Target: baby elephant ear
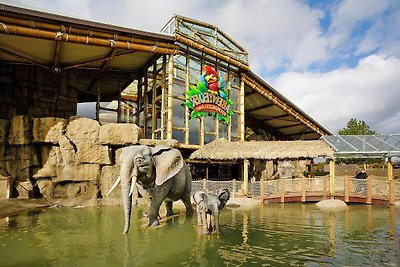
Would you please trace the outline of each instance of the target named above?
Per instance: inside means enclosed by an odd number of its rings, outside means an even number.
[[[225,206],[230,197],[230,194],[228,189],[223,189],[218,192],[218,197],[221,202],[221,203],[219,207],[220,210]]]
[[[155,182],[158,186],[163,184],[164,182],[173,177],[182,169],[184,162],[181,154],[179,150],[168,147],[156,147],[152,150],[153,152],[153,157],[155,162],[156,174],[156,178]]]

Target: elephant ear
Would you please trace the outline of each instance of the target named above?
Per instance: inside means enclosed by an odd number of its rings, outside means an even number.
[[[157,146],[152,149],[153,157],[155,162],[156,172],[156,177],[155,182],[157,186],[162,185],[166,181],[174,176],[180,171],[184,164],[182,156],[179,150],[164,146]]]
[[[228,189],[223,189],[218,192],[218,197],[221,203],[220,204],[219,208],[220,210],[223,209],[230,197],[230,194]]]

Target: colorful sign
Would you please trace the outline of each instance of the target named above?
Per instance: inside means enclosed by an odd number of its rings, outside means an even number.
[[[207,114],[211,116],[216,116],[218,120],[229,124],[230,117],[233,113],[231,107],[234,103],[229,99],[228,92],[225,87],[225,82],[223,76],[218,79],[218,75],[214,67],[208,66],[204,66],[201,78],[197,83],[197,86],[190,85],[189,90],[186,91],[186,100],[185,104],[191,111],[191,118],[196,118],[200,116],[204,117]]]

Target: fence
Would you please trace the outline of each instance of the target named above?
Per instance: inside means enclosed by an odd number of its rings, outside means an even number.
[[[323,177],[309,178],[282,179],[266,181],[258,181],[249,183],[249,190],[248,195],[265,200],[280,202],[307,201],[314,201],[328,198],[330,195],[329,189],[330,179],[327,175]],[[347,176],[335,176],[334,193],[335,198],[343,199],[346,202],[361,202],[370,204],[374,201],[388,201],[393,205],[396,200],[400,200],[400,182],[393,180],[386,180],[382,177],[363,179],[357,179]],[[192,182],[192,191],[205,190],[216,192],[220,189],[227,188],[231,193],[232,197],[245,196],[242,188],[243,182],[235,180],[227,181],[212,181],[204,179]]]

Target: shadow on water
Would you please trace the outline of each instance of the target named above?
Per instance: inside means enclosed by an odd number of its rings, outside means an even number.
[[[134,208],[132,215],[132,226],[129,234],[123,235],[123,212],[121,207],[63,208],[40,209],[13,217],[0,219],[0,257],[4,266],[262,266],[341,266],[346,265],[367,266],[393,266],[400,265],[400,211],[392,206],[351,205],[345,210],[338,212],[324,212],[316,208],[315,204],[288,203],[284,204],[270,204],[249,209],[231,208],[223,210],[221,217],[221,238],[214,235],[203,235],[200,227],[196,225],[196,216],[190,217],[183,214],[162,221],[161,227],[148,229],[143,207]]]

